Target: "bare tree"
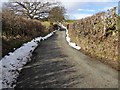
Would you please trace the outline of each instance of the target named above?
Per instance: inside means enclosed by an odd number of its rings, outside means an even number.
[[[46,2],[40,1],[42,2],[10,2],[5,4],[6,7],[10,10],[14,11],[16,14],[21,15],[27,16],[28,18],[33,19],[38,18],[36,19],[41,18],[48,16],[49,12],[52,8],[58,4],[58,2],[50,3],[52,2]]]

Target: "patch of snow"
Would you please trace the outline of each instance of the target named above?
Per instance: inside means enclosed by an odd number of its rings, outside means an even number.
[[[44,40],[53,35],[54,33],[55,31],[56,33],[56,30],[52,32],[44,37],[42,37],[42,40]]]
[[[48,38],[53,35],[55,31],[52,32],[44,37],[39,37],[34,39],[27,43],[23,44],[24,45],[14,51],[12,54],[10,51],[9,55],[4,56],[0,61],[0,67],[1,65],[0,70],[1,70],[0,73],[0,89],[5,88],[14,88],[16,85],[16,80],[19,75],[20,72],[22,68],[27,62],[31,61],[30,57],[32,56],[32,53],[36,47],[37,47],[39,42],[42,40],[44,40]]]
[[[72,42],[69,36],[68,31],[68,30],[65,26],[61,25],[62,27],[62,28],[66,29],[66,40],[70,46],[78,50],[82,49],[81,48],[80,46],[77,46],[77,44]]]

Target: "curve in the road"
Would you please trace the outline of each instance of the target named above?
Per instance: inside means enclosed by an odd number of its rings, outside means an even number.
[[[25,66],[20,74],[20,76],[17,81],[18,81],[17,84],[16,88],[63,88],[67,87],[82,88],[118,88],[118,72],[110,67],[81,53],[81,52],[70,47],[67,43],[65,39],[65,31],[57,31],[54,36],[51,37],[45,41],[41,42],[37,48],[34,52],[32,57],[32,61]]]

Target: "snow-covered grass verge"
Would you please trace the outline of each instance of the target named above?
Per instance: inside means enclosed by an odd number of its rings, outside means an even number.
[[[62,28],[66,29],[66,40],[70,46],[78,50],[79,50],[82,48],[79,46],[76,45],[78,44],[71,42],[71,40],[68,33],[68,29],[64,26],[62,24]]]
[[[52,32],[44,37],[40,37],[36,38],[31,41],[27,43],[23,44],[23,46],[22,46],[16,50],[12,53],[10,51],[9,55],[4,56],[0,61],[0,67],[1,65],[0,70],[0,89],[3,88],[14,88],[16,85],[16,80],[19,75],[20,72],[22,68],[27,62],[31,61],[30,57],[32,56],[32,53],[36,47],[37,47],[39,42],[42,40],[44,40],[48,38],[53,35],[55,31]]]

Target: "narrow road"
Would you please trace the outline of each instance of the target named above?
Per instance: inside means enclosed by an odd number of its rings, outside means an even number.
[[[53,36],[46,40],[40,43],[36,50],[35,50],[33,54],[32,61],[25,66],[20,74],[20,76],[18,79],[17,85],[16,88],[67,88],[65,87],[74,88],[118,88],[118,72],[110,67],[81,53],[81,52],[74,49],[70,47],[67,43],[65,39],[65,31],[57,31],[54,36]]]

